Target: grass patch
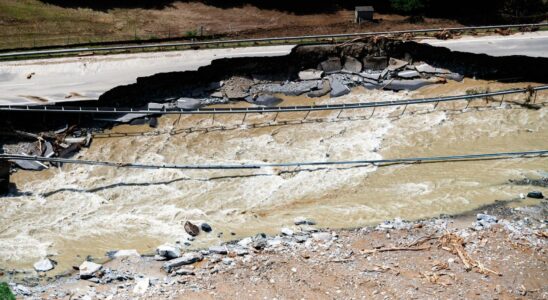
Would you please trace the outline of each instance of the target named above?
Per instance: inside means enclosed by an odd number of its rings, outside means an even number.
[[[11,291],[7,283],[3,282],[1,282],[0,285],[0,300],[14,300],[16,299],[12,292]]]

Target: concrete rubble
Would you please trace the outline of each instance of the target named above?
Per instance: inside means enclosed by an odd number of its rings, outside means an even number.
[[[299,79],[304,81],[309,80],[318,80],[322,78],[324,73],[322,70],[311,69],[307,69],[307,70],[300,71],[298,74]]]
[[[92,262],[88,261],[84,261],[79,267],[79,277],[82,279],[89,279],[97,275],[98,272],[102,269],[102,265]]]

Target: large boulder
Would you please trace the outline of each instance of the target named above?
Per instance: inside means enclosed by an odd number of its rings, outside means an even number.
[[[326,60],[320,63],[320,69],[326,72],[327,73],[336,72],[342,70],[342,68],[341,61],[339,57],[331,57]]]
[[[350,56],[346,56],[345,59],[345,63],[343,69],[344,70],[348,72],[354,73],[358,73],[361,72],[362,68],[362,63],[358,60],[355,58]]]
[[[388,58],[385,56],[366,56],[363,60],[363,68],[367,70],[384,70],[388,65]]]
[[[192,236],[197,236],[200,232],[200,228],[196,225],[189,221],[186,221],[184,225],[184,228],[187,233]]]

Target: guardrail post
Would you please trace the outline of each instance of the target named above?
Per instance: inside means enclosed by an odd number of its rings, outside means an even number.
[[[215,121],[215,114],[212,114],[212,123],[211,124],[213,125]]]
[[[276,112],[275,117],[273,120],[273,122],[276,122],[277,118],[279,114],[279,112]]]
[[[504,103],[504,96],[505,96],[503,93],[499,107],[503,107],[502,106]]]
[[[534,94],[533,102],[531,103],[536,103],[536,99],[537,97],[538,91],[535,91],[535,96]]]
[[[247,113],[244,113],[244,116],[241,123],[243,125],[246,119]]]
[[[306,120],[309,114],[310,114],[310,110],[308,110],[303,120]]]
[[[467,109],[470,103],[470,100],[468,99],[466,99],[467,103],[466,107],[463,109]]]
[[[367,119],[371,119],[375,112],[376,106],[375,107],[374,105],[373,110],[369,118]]]
[[[338,119],[341,114],[343,110],[341,109],[337,115],[336,119],[337,118]]]
[[[404,106],[404,110],[403,108],[401,115],[400,113],[400,117],[404,114],[408,105],[407,104]]]

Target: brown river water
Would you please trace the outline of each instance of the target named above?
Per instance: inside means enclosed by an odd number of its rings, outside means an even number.
[[[381,166],[334,166],[326,168],[275,168],[256,170],[142,170],[79,165],[69,165],[40,172],[19,171],[12,177],[21,195],[2,198],[0,226],[0,269],[31,269],[34,262],[47,255],[60,262],[54,272],[61,272],[81,263],[87,255],[103,257],[108,250],[134,248],[143,253],[151,253],[160,243],[182,241],[187,238],[183,225],[186,220],[209,223],[215,230],[209,234],[201,233],[190,247],[201,247],[262,232],[275,234],[283,227],[291,227],[295,217],[302,216],[315,220],[320,227],[343,228],[368,225],[395,218],[413,219],[466,212],[498,200],[515,199],[533,188],[508,184],[509,179],[548,177],[548,160],[544,158],[516,159]],[[242,116],[170,116],[162,117],[158,128],[122,125],[96,136],[91,146],[76,156],[81,159],[152,163],[249,163],[372,159],[538,150],[548,149],[547,109],[532,110],[493,101],[475,100],[466,108],[466,101],[440,104],[434,111],[433,104],[409,106],[402,115],[403,107],[345,111],[337,118],[338,112],[311,112],[303,123],[305,112],[280,114],[273,126],[274,114],[248,115],[242,125]],[[462,94],[470,87],[495,90],[526,86],[530,83],[509,84],[466,79],[463,83],[452,82],[442,85],[426,87],[414,92],[395,92],[355,89],[351,94],[335,99],[322,98],[313,100],[305,97],[286,97],[281,105],[392,100]],[[539,93],[537,102],[548,101],[548,93]],[[523,100],[524,94],[505,98],[505,100]],[[548,194],[547,188],[534,188]],[[284,125],[283,120],[294,121]]]

